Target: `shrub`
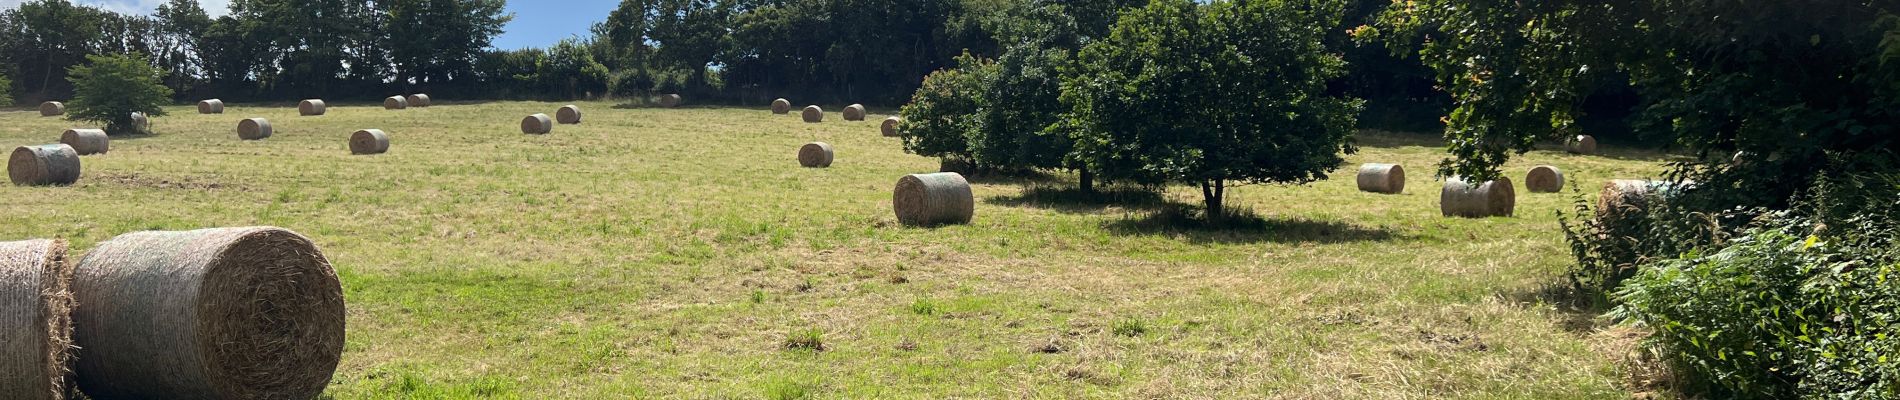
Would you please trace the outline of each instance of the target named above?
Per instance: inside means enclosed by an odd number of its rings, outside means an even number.
[[[996,64],[967,54],[956,58],[957,68],[937,71],[927,76],[910,103],[900,109],[903,120],[898,127],[907,152],[923,156],[969,160],[972,156],[967,139],[976,131],[977,121],[974,117],[984,103],[982,95],[988,83],[993,80],[997,70]]]
[[[68,103],[70,119],[105,123],[104,130],[111,134],[137,133],[138,129],[132,120],[131,113],[140,112],[150,117],[165,115],[162,107],[174,93],[160,81],[164,72],[146,63],[142,54],[87,55],[88,65],[73,66],[68,72],[70,81],[74,87],[74,98]]]
[[[13,102],[11,95],[11,82],[6,75],[0,73],[0,107],[11,106]]]

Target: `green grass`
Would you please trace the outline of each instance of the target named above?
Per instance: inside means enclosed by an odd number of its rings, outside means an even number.
[[[889,208],[889,191],[901,175],[934,170],[936,161],[903,153],[897,140],[877,135],[878,120],[806,124],[756,108],[614,109],[609,103],[583,103],[587,122],[543,136],[521,135],[516,124],[525,114],[553,112],[561,103],[438,103],[436,107],[393,112],[363,105],[334,105],[326,117],[296,117],[292,104],[232,104],[225,115],[204,116],[180,106],[153,121],[158,136],[114,139],[111,154],[84,158],[84,178],[73,188],[0,188],[0,238],[65,237],[78,253],[116,235],[139,230],[268,225],[290,228],[314,238],[340,271],[349,305],[347,351],[327,395],[337,398],[1130,398],[1628,398],[1631,391],[1617,350],[1628,340],[1597,331],[1537,296],[1570,262],[1554,212],[1569,209],[1574,194],[1521,194],[1516,218],[1440,218],[1430,169],[1443,155],[1431,136],[1364,132],[1361,152],[1331,180],[1304,186],[1257,185],[1230,189],[1230,204],[1260,217],[1235,230],[1187,228],[1173,204],[1198,203],[1197,191],[1182,189],[1157,196],[1119,189],[1103,202],[1069,192],[1071,177],[977,181],[974,224],[927,229],[901,227]],[[1613,150],[1607,158],[1534,151],[1509,165],[1515,178],[1535,164],[1558,164],[1588,193],[1606,179],[1653,176],[1662,169],[1658,154]],[[0,113],[0,139],[10,146],[52,142],[73,123],[12,109]],[[1354,190],[1356,162],[1403,162],[1412,174],[1405,195],[1375,195]],[[361,128],[380,128],[392,135],[389,155],[350,156],[346,137]],[[799,168],[795,150],[814,139],[834,144],[838,161],[829,169]],[[236,140],[235,123],[245,117],[269,117],[276,136],[256,143]],[[791,345],[808,339],[821,340],[823,351]]]

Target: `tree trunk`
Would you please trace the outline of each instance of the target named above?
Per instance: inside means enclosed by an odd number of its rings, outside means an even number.
[[[1079,187],[1082,192],[1086,194],[1095,194],[1094,181],[1094,175],[1090,169],[1084,167],[1079,170]]]
[[[1217,221],[1221,220],[1225,217],[1224,200],[1224,193],[1225,187],[1224,180],[1215,180],[1202,183],[1202,188],[1207,217],[1211,221]]]

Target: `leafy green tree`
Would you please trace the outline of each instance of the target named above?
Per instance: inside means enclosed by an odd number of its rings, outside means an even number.
[[[12,83],[5,74],[0,73],[0,106],[10,106],[14,103],[11,94]]]
[[[70,94],[71,87],[57,78],[69,68],[85,61],[85,55],[94,54],[97,45],[103,43],[103,12],[95,8],[75,5],[66,0],[37,0],[22,3],[16,8],[0,12],[0,59],[12,64],[15,78],[19,80],[21,93],[31,99],[60,98]]]
[[[901,108],[902,121],[898,127],[906,151],[923,156],[974,161],[969,146],[970,138],[979,128],[975,117],[984,101],[983,93],[994,78],[998,67],[992,62],[966,54],[957,58],[957,67],[938,71],[925,77],[921,88],[917,90],[911,102]]]
[[[999,18],[993,27],[1006,49],[996,62],[994,79],[989,79],[979,99],[981,103],[974,117],[976,124],[968,136],[971,158],[979,164],[1002,170],[1071,168],[1081,170],[1080,187],[1085,191],[1093,191],[1093,174],[1069,156],[1074,145],[1067,131],[1056,127],[1067,108],[1060,102],[1062,71],[1072,62],[1072,49],[1081,47],[1084,38],[1075,20],[1062,5],[1038,2],[1025,2],[1005,18]]]
[[[395,66],[398,82],[427,86],[432,83],[439,84],[472,74],[475,60],[491,44],[492,40],[513,17],[505,12],[503,0],[387,0],[380,3],[386,14],[381,40]]]
[[[159,35],[154,36],[162,43],[154,53],[156,64],[168,68],[166,83],[176,93],[188,93],[197,83],[204,65],[197,42],[210,27],[213,21],[196,0],[170,0],[157,7],[154,17]]]
[[[169,101],[172,91],[162,84],[161,77],[165,72],[148,64],[144,55],[138,54],[96,55],[87,57],[89,64],[70,68],[68,79],[75,89],[75,97],[68,103],[70,119],[103,123],[107,132],[113,134],[137,133],[131,117],[132,112],[143,113],[149,116],[163,116],[165,111],[160,107]]]
[[[593,58],[588,45],[575,39],[566,39],[557,44],[549,50],[546,57],[542,59],[537,71],[538,78],[545,86],[561,93],[568,99],[605,94],[609,83],[610,74],[606,67]]]
[[[1340,1],[1308,0],[1215,2],[1202,4],[1187,0],[1156,0],[1143,8],[1126,10],[1107,38],[1084,47],[1064,87],[1063,101],[1073,107],[1067,121],[1076,136],[1076,157],[1106,180],[1155,185],[1177,182],[1200,186],[1209,219],[1223,218],[1225,189],[1232,183],[1304,183],[1319,180],[1343,162],[1342,153],[1354,150],[1351,142],[1361,101],[1327,94],[1327,82],[1342,75],[1345,65],[1340,55],[1328,52],[1323,43],[1327,30],[1337,25],[1344,6]]]

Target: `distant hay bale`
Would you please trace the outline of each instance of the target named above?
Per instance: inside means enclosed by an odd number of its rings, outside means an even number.
[[[1447,180],[1441,193],[1441,210],[1444,216],[1455,217],[1480,218],[1498,216],[1513,216],[1515,206],[1515,194],[1512,182],[1507,178],[1501,178],[1475,186],[1461,178],[1451,178]]]
[[[556,121],[561,124],[580,124],[582,121],[582,113],[580,108],[575,105],[566,105],[557,110],[556,117]]]
[[[783,115],[788,114],[792,108],[791,103],[786,99],[780,98],[773,101],[771,109],[774,114]]]
[[[842,113],[845,121],[864,121],[866,118],[866,111],[864,106],[860,104],[853,104],[846,107]]]
[[[66,107],[62,102],[48,101],[41,104],[38,109],[41,116],[46,117],[60,116],[65,114]]]
[[[298,109],[301,116],[320,116],[327,114],[327,105],[323,100],[317,99],[309,99],[300,101]]]
[[[1570,153],[1584,155],[1594,155],[1598,150],[1597,140],[1593,136],[1587,135],[1578,135],[1566,142],[1565,150]]]
[[[426,94],[412,94],[405,97],[405,100],[408,106],[417,107],[430,107],[432,104],[431,98]]]
[[[523,119],[521,123],[521,129],[524,134],[546,134],[551,133],[553,126],[552,120],[545,114],[533,114]]]
[[[667,94],[660,96],[659,101],[661,106],[665,108],[673,108],[678,107],[684,102],[680,94]]]
[[[389,148],[389,140],[386,133],[377,129],[366,129],[354,132],[350,138],[349,143],[352,154],[360,155],[381,154],[387,152]]]
[[[967,224],[972,220],[974,209],[973,195],[969,182],[960,174],[954,173],[909,174],[899,180],[894,191],[893,208],[897,217],[902,224],[910,226],[928,226],[952,224]]]
[[[888,137],[897,137],[901,135],[897,128],[902,121],[902,118],[897,116],[891,116],[884,120],[880,128],[883,136]]]
[[[274,133],[271,125],[265,118],[248,118],[240,121],[237,129],[239,138],[243,140],[261,140],[269,137]]]
[[[1357,176],[1357,183],[1359,190],[1367,192],[1387,194],[1398,194],[1403,193],[1406,183],[1406,179],[1403,167],[1397,164],[1368,163],[1362,166]]]
[[[255,227],[171,232],[141,232],[122,235],[98,245],[79,262],[72,287],[76,298],[74,342],[79,348],[75,370],[80,390],[95,398],[248,399],[310,399],[320,394],[332,378],[345,343],[345,305],[338,277],[323,254],[308,238],[281,228]]]
[[[144,112],[133,112],[130,116],[132,121],[134,130],[139,133],[150,133],[151,130],[149,117]]]
[[[103,154],[108,152],[110,147],[110,138],[103,130],[95,129],[68,129],[61,136],[60,142],[72,147],[78,155],[83,155]]]
[[[407,99],[401,96],[389,96],[382,102],[386,110],[402,110],[408,108],[409,105]]]
[[[818,123],[823,122],[824,112],[819,106],[811,105],[803,109],[801,117],[805,123]]]
[[[197,109],[200,114],[220,114],[224,113],[225,107],[224,101],[217,99],[208,99],[197,102]]]
[[[54,240],[31,240],[0,243],[0,388],[5,388],[8,398],[60,400],[67,396],[73,358],[71,313],[75,304],[71,288],[73,268],[67,259],[66,242]]]
[[[1555,166],[1544,165],[1532,168],[1526,176],[1526,190],[1533,193],[1556,193],[1561,191],[1565,184],[1565,177],[1563,171]]]
[[[81,162],[78,154],[71,146],[63,144],[24,146],[16,148],[9,158],[8,171],[11,181],[17,186],[47,186],[70,185],[77,182],[81,174]]]
[[[802,167],[811,168],[826,168],[830,166],[834,159],[834,151],[831,145],[823,142],[814,142],[803,145],[798,152],[798,159]]]

